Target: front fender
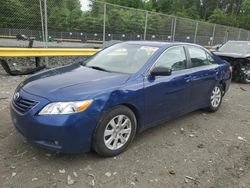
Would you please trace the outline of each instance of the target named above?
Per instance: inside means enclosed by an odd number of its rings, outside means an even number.
[[[111,109],[116,106],[120,105],[124,105],[130,108],[135,114],[137,118],[139,125],[143,125],[143,118],[144,108],[145,102],[143,85],[143,81],[140,82],[138,82],[131,84],[131,83],[126,85],[121,88],[111,91],[107,93],[100,94],[95,100],[96,106],[96,110],[101,113],[100,114],[99,118],[100,118]]]

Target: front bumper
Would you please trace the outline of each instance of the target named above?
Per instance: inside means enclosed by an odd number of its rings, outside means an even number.
[[[22,136],[27,142],[35,144],[40,146],[46,148],[66,153],[81,153],[90,151],[91,147],[91,142],[93,133],[96,126],[97,113],[93,112],[91,109],[87,109],[86,111],[79,113],[67,115],[37,115],[38,113],[44,106],[50,102],[47,99],[30,94],[22,90],[19,91],[21,97],[39,102],[31,109],[25,113],[20,113],[16,108],[12,100],[10,109],[12,121],[16,129]]]

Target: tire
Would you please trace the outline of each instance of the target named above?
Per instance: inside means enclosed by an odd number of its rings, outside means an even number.
[[[102,156],[106,157],[110,157],[115,156],[125,151],[129,145],[132,141],[136,133],[137,123],[136,118],[134,114],[128,107],[124,106],[118,106],[113,108],[103,115],[101,119],[99,121],[94,134],[93,139],[93,145],[92,145],[95,152]]]
[[[223,87],[220,85],[216,85],[213,89],[210,95],[209,102],[209,106],[205,109],[210,112],[215,112],[219,109],[222,102],[223,96]]]

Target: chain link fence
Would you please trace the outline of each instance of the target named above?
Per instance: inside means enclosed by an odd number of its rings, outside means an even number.
[[[42,0],[22,0],[18,1],[7,0],[1,1],[0,12],[0,46],[8,47],[11,46],[25,47],[29,46],[31,41],[35,40],[40,43],[43,43],[44,39],[43,38],[44,34],[43,31],[44,31],[42,22],[44,13],[44,8],[43,10],[44,5]]]
[[[23,0],[17,1],[8,0],[1,2],[0,13],[0,47],[7,47],[11,46],[16,47],[27,47],[33,40],[32,47],[103,47],[103,44],[113,41],[142,40],[167,41],[174,41],[196,43],[202,45],[211,45],[222,44],[229,40],[249,40],[249,31],[242,29],[215,24],[167,15],[159,13],[142,10],[115,5],[103,2],[95,1],[94,0],[89,10],[84,10],[79,1],[61,0]]]

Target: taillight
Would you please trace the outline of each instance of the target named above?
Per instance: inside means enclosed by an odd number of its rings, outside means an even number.
[[[232,74],[233,71],[233,67],[231,66],[229,66],[229,69]]]
[[[233,67],[231,66],[229,66],[229,69],[228,69],[230,73],[229,74],[229,79],[232,79],[232,73],[233,75],[232,71],[233,73]]]

